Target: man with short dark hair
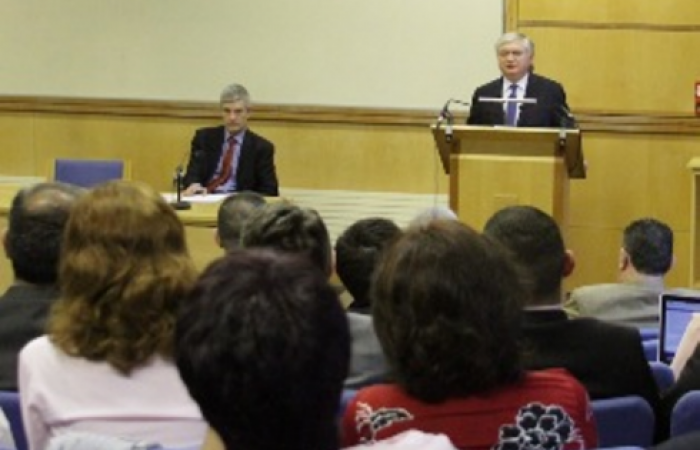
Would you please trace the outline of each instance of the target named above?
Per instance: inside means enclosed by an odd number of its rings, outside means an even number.
[[[664,277],[673,265],[673,233],[670,227],[661,221],[651,218],[644,218],[632,222],[625,228],[619,258],[619,282],[584,286],[572,291],[570,299],[565,305],[568,313],[573,317],[582,316],[595,317],[600,319],[642,327],[658,326],[659,308],[659,296],[665,289]]]
[[[335,245],[336,265],[336,273],[345,287],[353,297],[353,302],[349,305],[348,310],[355,313],[369,314],[371,307],[369,293],[371,277],[380,255],[387,243],[400,234],[401,230],[392,220],[381,218],[368,218],[357,221],[345,230],[338,238]]]
[[[255,214],[248,221],[241,239],[242,248],[266,248],[285,253],[299,254],[307,258],[329,278],[333,272],[333,260],[329,234],[325,224],[318,212],[309,208],[303,208],[288,202],[278,202],[262,208]]]
[[[219,207],[217,217],[217,227],[216,240],[219,246],[227,252],[240,247],[240,241],[245,224],[250,219],[251,215],[266,203],[264,196],[258,193],[250,191],[245,191],[231,194],[223,200]]]
[[[339,440],[336,423],[343,381],[347,373],[350,349],[347,321],[336,293],[322,272],[309,260],[299,255],[255,249],[233,251],[207,268],[184,305],[176,326],[176,362],[182,378],[206,419],[228,450],[275,450],[281,448],[292,450],[338,450]]]
[[[504,246],[510,253],[521,273],[522,282],[527,292],[523,329],[523,334],[527,367],[532,370],[559,367],[565,368],[586,387],[592,399],[598,399],[634,395],[644,397],[656,411],[659,405],[659,393],[648,363],[645,358],[638,329],[610,323],[592,318],[569,319],[562,307],[563,292],[562,279],[571,274],[575,265],[573,254],[566,249],[558,226],[552,217],[532,206],[512,206],[498,211],[485,225],[484,233]]]
[[[305,256],[330,279],[333,272],[333,256],[328,231],[320,215],[314,210],[297,206],[290,203],[281,202],[265,206],[249,220],[242,238],[242,247],[247,248],[268,248],[283,252]],[[382,381],[386,375],[387,367],[370,316],[350,313],[347,317],[349,322],[352,339],[351,361],[349,373],[344,387],[355,389],[373,383]]]
[[[22,347],[31,340],[44,334],[44,323],[52,303],[59,295],[57,285],[59,257],[63,231],[73,205],[84,190],[77,187],[61,183],[41,183],[19,191],[13,200],[9,213],[8,228],[5,232],[3,242],[6,255],[11,260],[14,277],[14,282],[0,299],[0,390],[17,390],[17,356]]]

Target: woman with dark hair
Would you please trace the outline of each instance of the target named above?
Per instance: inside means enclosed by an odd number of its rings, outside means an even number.
[[[122,182],[110,182],[95,188],[75,203],[66,226],[59,268],[60,297],[51,312],[48,322],[48,335],[36,339],[25,346],[20,355],[19,378],[21,405],[29,445],[32,450],[42,450],[52,436],[73,431],[96,433],[158,443],[170,447],[185,447],[200,444],[206,430],[199,409],[189,396],[172,360],[176,310],[194,285],[196,273],[186,247],[183,226],[172,209],[159,194],[147,186]]]
[[[536,443],[552,449],[574,449],[596,447],[597,439],[586,391],[577,381],[563,371],[555,370],[527,373],[522,368],[518,338],[523,293],[513,267],[497,245],[457,221],[434,221],[422,226],[410,228],[388,250],[375,272],[372,289],[374,322],[379,339],[390,366],[395,384],[377,385],[360,390],[347,409],[344,419],[344,445],[383,439],[410,429],[446,434],[459,449],[524,449]]]

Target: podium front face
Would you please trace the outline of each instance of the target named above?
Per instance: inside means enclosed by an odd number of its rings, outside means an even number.
[[[499,210],[508,206],[521,205],[535,206],[553,217],[564,231],[568,220],[568,206],[569,180],[562,160],[548,157],[522,157],[467,155],[454,155],[451,160],[450,181],[450,206],[459,216],[461,220],[481,231],[489,218]]]
[[[460,126],[454,128],[453,140],[447,144],[439,129],[433,131],[443,163],[448,166],[450,178],[450,206],[459,216],[461,220],[477,229],[482,229],[487,220],[496,212],[504,207],[516,205],[531,205],[553,216],[565,234],[568,222],[569,176],[584,177],[585,173],[580,146],[580,133],[575,130],[566,132],[565,139],[560,145],[560,130],[539,128],[489,127]],[[449,154],[449,164],[445,160]]]
[[[462,221],[480,230],[494,213],[507,206],[520,205],[534,206],[551,215],[564,231],[568,220],[568,204],[569,180],[566,167],[561,158],[529,156],[519,157],[510,156],[461,154],[452,155],[450,165],[450,206],[459,216]]]

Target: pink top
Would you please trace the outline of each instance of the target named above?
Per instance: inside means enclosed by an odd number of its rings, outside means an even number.
[[[69,431],[83,431],[159,443],[166,447],[189,447],[199,445],[204,439],[206,427],[197,404],[191,399],[173,363],[157,356],[148,364],[133,371],[129,377],[123,375],[106,362],[96,362],[67,355],[52,344],[45,335],[28,343],[21,351],[19,362],[19,381],[20,401],[28,443],[31,450],[42,450],[53,435]]]

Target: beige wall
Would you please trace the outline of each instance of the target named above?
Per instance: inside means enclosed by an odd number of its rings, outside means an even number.
[[[3,57],[0,85],[4,94],[183,100],[215,100],[224,85],[236,80],[248,86],[259,103],[416,107],[439,107],[448,97],[468,95],[477,84],[495,75],[495,59],[492,45],[502,28],[503,0],[358,0],[346,1],[306,0],[299,2],[284,0],[247,1],[241,0],[159,0],[137,1],[113,0],[0,0],[0,53]]]

